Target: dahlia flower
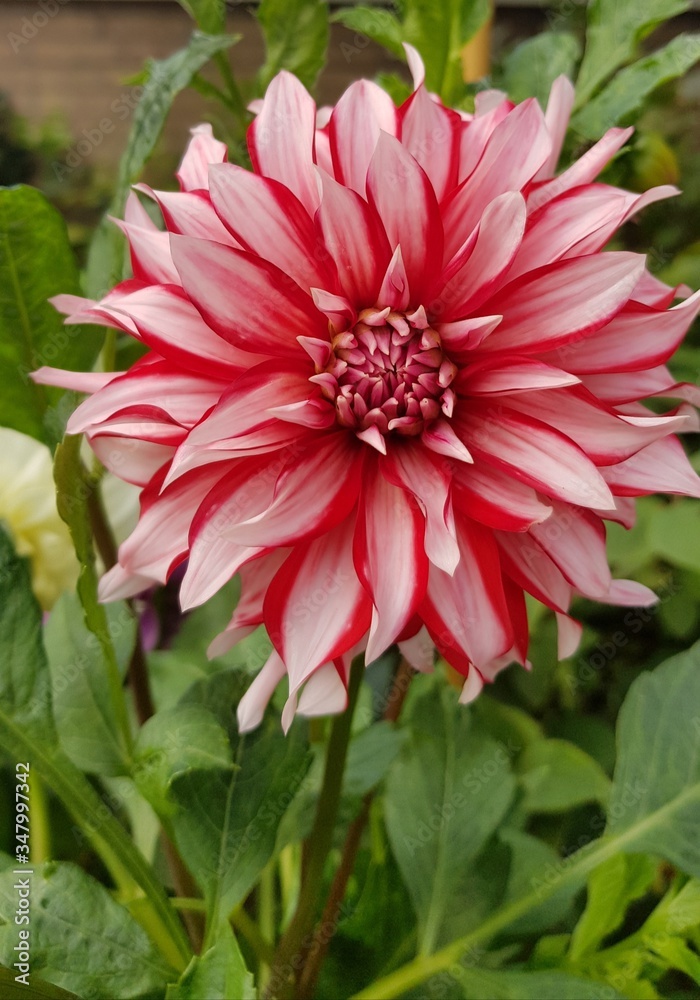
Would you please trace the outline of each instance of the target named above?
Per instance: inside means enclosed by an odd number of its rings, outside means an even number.
[[[434,647],[465,677],[462,700],[467,701],[511,661],[527,666],[526,592],[556,612],[561,657],[574,651],[581,628],[568,614],[573,595],[618,605],[647,605],[655,595],[637,582],[611,579],[605,551],[605,521],[633,524],[633,497],[658,491],[699,496],[700,484],[675,435],[696,428],[697,387],[675,384],[665,364],[700,308],[700,295],[664,285],[646,269],[644,255],[602,250],[619,227],[646,204],[677,193],[666,185],[639,196],[595,180],[632,131],[614,128],[560,175],[555,175],[574,92],[563,76],[554,83],[545,112],[534,99],[515,105],[498,91],[479,94],[474,115],[448,109],[426,91],[419,57],[410,51],[416,89],[400,108],[371,81],[353,83],[333,109],[318,110],[304,87],[286,71],[274,78],[248,134],[253,171],[226,162],[226,149],[204,124],[196,128],[179,171],[180,193],[138,189],[158,204],[165,224],[161,232],[132,194],[121,227],[129,240],[133,275],[97,302],[62,295],[55,303],[70,321],[108,324],[140,340],[148,351],[128,372],[73,374],[42,368],[36,380],[91,393],[70,418],[68,432],[83,433],[106,468],[142,488],[140,521],[100,586],[102,600],[124,598],[165,579],[186,560],[180,598],[185,609],[201,604],[239,572],[243,591],[228,628],[209,647],[215,656],[264,623],[275,649],[239,706],[241,729],[257,726],[273,690],[286,674],[290,693],[283,718],[344,710],[350,658],[363,650],[368,664],[397,642],[416,669],[431,669]],[[659,396],[685,400],[665,416],[649,411],[640,401]]]

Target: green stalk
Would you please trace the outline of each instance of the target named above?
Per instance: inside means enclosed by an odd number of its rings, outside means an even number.
[[[29,786],[30,838],[30,859],[33,865],[38,865],[51,858],[51,841],[47,794],[42,781],[35,772],[30,771],[27,781]]]
[[[122,896],[133,899],[142,892],[149,904],[138,913],[140,921],[167,960],[181,973],[192,956],[182,924],[150,867],[127,833],[84,776],[57,748],[41,746],[5,716],[0,713],[0,745],[10,755],[29,760],[36,771],[56,793],[108,868]]]
[[[310,942],[318,905],[318,890],[321,885],[327,858],[331,848],[341,794],[343,776],[351,732],[352,718],[356,704],[364,671],[363,657],[357,657],[353,663],[350,675],[347,710],[334,719],[328,744],[323,781],[313,827],[307,842],[308,854],[296,911],[278,946],[276,957],[272,967],[271,982],[277,1000],[295,996],[295,974],[289,970],[299,970],[305,946]]]
[[[617,836],[605,837],[594,843],[585,846],[563,861],[569,867],[556,879],[518,899],[496,912],[479,927],[431,955],[421,955],[354,995],[350,1000],[392,1000],[424,982],[432,976],[446,971],[472,949],[492,938],[540,904],[568,887],[583,885],[589,873],[611,857],[632,848],[634,844],[644,833],[669,817],[688,800],[698,796],[698,786],[694,786],[652,814],[639,821]]]

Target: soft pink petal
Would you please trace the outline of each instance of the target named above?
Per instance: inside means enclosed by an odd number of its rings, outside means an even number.
[[[208,186],[208,171],[210,165],[225,162],[228,155],[226,144],[213,138],[212,127],[208,122],[197,126],[190,131],[192,136],[183,159],[177,172],[177,176],[183,191],[207,190]]]
[[[456,185],[458,176],[460,140],[464,126],[457,113],[432,100],[422,84],[401,107],[401,142],[421,166],[429,178],[439,201]]]
[[[431,565],[426,597],[420,612],[437,647],[453,665],[466,672],[471,664],[479,666],[506,652],[513,645],[513,633],[502,584],[499,556],[491,536],[468,519],[463,517],[457,519],[457,535],[461,557],[453,577]]]
[[[243,248],[267,260],[289,275],[307,292],[311,286],[326,285],[330,274],[325,248],[315,232],[313,223],[305,209],[289,188],[279,181],[257,175],[239,166],[227,164],[212,168],[210,176],[212,202],[222,221]]]
[[[352,557],[353,519],[348,519],[317,539],[297,546],[278,572],[268,589],[264,606],[265,623],[271,639],[283,658],[290,680],[290,694],[294,694],[313,672],[329,661],[341,655],[357,643],[367,631],[370,621],[370,602],[356,574]]]
[[[284,183],[312,215],[318,206],[319,198],[316,184],[313,149],[314,145],[316,105],[300,81],[284,69],[274,77],[267,90],[261,111],[248,130],[248,145],[255,172]]]
[[[276,688],[285,675],[286,671],[285,665],[276,650],[273,650],[265,664],[256,676],[240,701],[237,710],[237,716],[238,728],[240,733],[248,732],[258,727],[262,721],[267,706]]]
[[[295,339],[299,334],[320,335],[325,332],[323,323],[309,295],[303,292],[291,278],[274,265],[251,254],[208,241],[173,235],[170,239],[173,256],[185,290],[209,325],[222,336],[243,350],[278,357],[298,357],[298,346]]]
[[[551,140],[551,152],[536,175],[536,180],[544,180],[554,175],[566,135],[575,98],[575,89],[571,81],[565,75],[559,75],[552,84],[545,114],[545,121]]]
[[[536,187],[528,198],[528,210],[532,212],[566,191],[592,182],[633,133],[633,129],[612,128],[590,149],[559,176]]]
[[[667,437],[653,443],[625,461],[602,470],[604,477],[617,496],[637,496],[659,492],[700,497],[700,478],[690,464],[683,448],[676,437]]]
[[[443,229],[436,197],[429,179],[418,163],[406,150],[397,139],[383,132],[380,137],[370,163],[367,181],[368,200],[378,213],[386,231],[390,245],[394,249],[400,244],[410,287],[411,300],[417,307],[432,287],[437,277],[443,254]]]
[[[396,640],[415,613],[424,595],[427,581],[428,562],[424,546],[424,520],[414,500],[402,489],[390,484],[376,467],[368,470],[361,497],[354,551],[357,571],[374,604],[366,658],[368,663],[377,658]]]
[[[329,124],[329,138],[335,178],[347,187],[351,188],[364,197],[365,193],[368,168],[381,132],[396,135],[398,122],[394,103],[386,92],[376,84],[367,80],[359,80],[349,86],[333,110]]]

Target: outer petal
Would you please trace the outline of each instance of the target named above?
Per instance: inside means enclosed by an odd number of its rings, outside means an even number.
[[[455,421],[459,425],[461,435],[475,458],[504,471],[549,496],[590,508],[614,509],[614,500],[599,471],[581,449],[569,439],[543,422],[521,414],[508,407],[480,404],[467,407],[461,407]]]
[[[228,153],[226,145],[213,137],[212,126],[207,123],[196,126],[191,131],[192,138],[177,172],[177,176],[183,191],[206,190],[208,186],[208,172],[210,164],[223,163],[227,158]]]
[[[541,501],[533,488],[515,479],[511,474],[481,463],[470,466],[459,465],[455,467],[455,506],[470,518],[491,528],[509,531],[525,531],[534,524],[544,521],[551,515],[552,508]]]
[[[640,255],[624,252],[612,252],[563,261],[534,271],[510,283],[484,305],[483,312],[503,315],[503,319],[497,330],[481,346],[480,350],[488,353],[498,351],[515,351],[522,354],[542,353],[593,333],[611,320],[623,308],[644,268],[644,258]]]
[[[575,89],[570,80],[564,75],[560,75],[553,81],[545,114],[545,120],[552,144],[550,155],[540,169],[535,179],[542,180],[554,175],[566,134],[575,98]]]
[[[225,338],[243,350],[278,357],[299,357],[295,337],[301,335],[324,336],[326,325],[307,294],[278,268],[258,257],[212,242],[174,235],[170,237],[173,256],[185,290],[209,325]]]
[[[460,558],[451,499],[452,468],[450,463],[413,442],[403,446],[391,446],[386,459],[381,464],[385,474],[392,483],[411,492],[417,500],[426,519],[425,536],[425,549],[430,561],[449,574],[453,573]]]
[[[211,658],[222,655],[235,645],[239,640],[263,622],[263,603],[269,584],[291,551],[281,548],[243,565],[239,572],[241,584],[241,596],[231,619],[225,630],[215,637],[207,651],[207,655]]]
[[[264,601],[264,616],[268,633],[283,659],[290,679],[290,694],[294,693],[319,667],[349,650],[360,640],[369,627],[371,605],[354,569],[352,555],[353,519],[348,519],[317,539],[296,547],[270,584]]]
[[[618,150],[622,147],[633,132],[632,128],[623,129],[613,128],[570,167],[557,177],[537,187],[528,197],[528,210],[532,212],[566,191],[594,181]]]
[[[416,306],[420,304],[437,279],[443,252],[443,229],[435,193],[427,176],[417,162],[394,137],[382,132],[370,164],[367,181],[368,199],[380,216],[393,250],[400,244],[409,281],[412,301]]]
[[[420,612],[438,648],[453,666],[466,674],[471,664],[483,665],[509,650],[513,643],[513,633],[502,584],[499,556],[495,544],[489,534],[465,517],[459,517],[457,523],[457,534],[461,557],[453,577],[432,566],[426,596]]]
[[[674,437],[667,437],[648,446],[625,461],[602,470],[604,477],[615,494],[622,497],[643,495],[660,492],[700,497],[700,478],[691,466],[680,442]]]
[[[304,87],[292,74],[283,70],[270,82],[260,113],[248,130],[248,145],[255,172],[282,182],[294,193],[311,215],[316,209],[319,201],[314,172],[315,103]]]
[[[540,107],[534,99],[529,99],[510,112],[494,130],[487,142],[482,156],[472,173],[450,197],[444,206],[445,250],[448,257],[452,256],[479,221],[486,207],[492,200],[505,192],[523,190],[551,153],[551,142]]]
[[[421,166],[429,178],[439,201],[443,199],[455,185],[458,177],[460,140],[464,126],[458,114],[431,99],[424,85],[420,85],[400,109],[401,123],[401,143]]]
[[[609,590],[612,581],[607,561],[605,546],[605,530],[599,518],[588,512],[572,506],[554,502],[552,516],[541,524],[531,527],[530,534],[547,553],[566,578],[581,594],[594,599],[605,595]]]
[[[261,512],[251,517],[242,516],[226,530],[225,537],[242,545],[258,545],[269,547],[295,543],[306,537],[319,535],[344,519],[354,507],[360,485],[363,450],[350,435],[341,430],[318,438],[301,458],[293,458],[280,474],[275,486],[272,502]]]
[[[327,252],[315,232],[312,221],[301,203],[285,185],[273,179],[257,175],[241,167],[227,164],[212,168],[210,177],[212,202],[218,214],[227,228],[244,248],[272,263],[294,279],[305,291],[314,286],[324,286],[328,281]]]
[[[424,547],[424,520],[414,501],[405,491],[390,484],[376,466],[368,471],[361,496],[354,550],[355,565],[359,576],[372,599],[374,607],[366,657],[369,663],[381,655],[399,636],[416,611],[423,598],[427,581],[428,561]]]
[[[243,733],[251,731],[259,726],[262,721],[265,710],[277,686],[285,675],[286,671],[285,665],[277,651],[273,650],[265,664],[255,678],[239,703],[237,710],[237,719],[239,732]]]
[[[364,197],[368,168],[381,131],[395,136],[397,132],[397,115],[394,103],[386,92],[375,83],[365,80],[360,80],[350,85],[333,110],[329,124],[330,146],[336,179],[344,185],[351,188]]]
[[[358,308],[364,308],[376,302],[383,275],[393,254],[386,234],[377,213],[355,192],[339,184],[323,172],[319,172],[319,181],[322,187],[322,201],[316,216],[316,223],[327,251],[336,264],[340,286],[347,298]]]

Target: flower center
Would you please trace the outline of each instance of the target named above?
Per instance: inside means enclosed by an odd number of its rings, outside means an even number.
[[[454,404],[454,392],[449,387],[458,370],[443,351],[439,335],[430,327],[423,306],[409,314],[386,309],[363,309],[352,329],[333,336],[330,356],[323,370],[314,378],[328,398],[334,402],[339,423],[360,433],[375,427],[383,436],[393,432],[404,435],[419,435],[424,427],[442,414],[451,416]]]

